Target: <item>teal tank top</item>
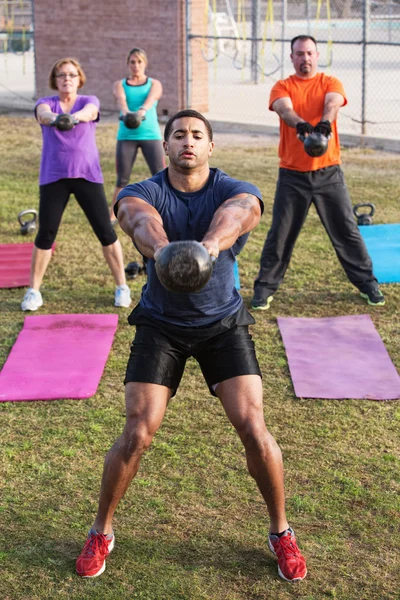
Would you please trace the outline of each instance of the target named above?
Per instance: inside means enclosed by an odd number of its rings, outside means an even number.
[[[156,108],[158,103],[157,100],[150,109],[146,112],[145,119],[137,129],[128,129],[121,120],[117,136],[117,140],[161,140],[162,137],[158,121]],[[129,110],[133,112],[137,111],[144,103],[150,91],[152,84],[152,79],[148,78],[146,83],[137,86],[129,85],[126,79],[122,80],[122,85],[124,89]]]

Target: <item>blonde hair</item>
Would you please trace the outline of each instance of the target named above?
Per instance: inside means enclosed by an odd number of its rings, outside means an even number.
[[[78,88],[82,88],[86,81],[86,76],[80,64],[76,59],[72,58],[64,58],[57,61],[53,66],[50,72],[49,77],[49,85],[50,89],[57,90],[56,77],[57,73],[61,66],[65,64],[70,64],[74,65],[78,72],[79,78],[79,83]]]
[[[147,55],[146,53],[143,49],[136,47],[135,47],[128,53],[127,60],[127,64],[129,64],[130,57],[133,55],[137,55],[141,57],[144,61],[147,67],[148,61]]]

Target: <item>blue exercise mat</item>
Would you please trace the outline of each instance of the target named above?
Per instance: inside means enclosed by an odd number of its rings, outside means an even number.
[[[235,288],[238,290],[240,290],[240,279],[238,265],[237,260],[235,260],[234,267],[234,272]]]
[[[372,260],[374,273],[379,283],[400,283],[400,224],[381,224],[383,225],[362,226],[358,227],[364,240]]]

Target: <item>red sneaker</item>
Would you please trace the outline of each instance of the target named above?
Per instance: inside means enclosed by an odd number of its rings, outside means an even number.
[[[84,577],[95,577],[101,575],[107,566],[105,560],[114,547],[115,541],[115,535],[105,535],[96,531],[91,529],[83,549],[76,562],[76,571],[79,576]]]
[[[285,579],[286,581],[293,582],[299,581],[305,578],[307,574],[307,569],[305,560],[300,551],[296,543],[296,539],[293,530],[289,527],[281,537],[269,534],[269,548],[278,557],[278,572],[281,578]]]

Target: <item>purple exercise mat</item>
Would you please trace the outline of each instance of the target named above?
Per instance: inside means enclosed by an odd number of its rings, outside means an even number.
[[[400,378],[376,329],[369,315],[348,316],[321,318],[301,318],[281,317],[277,319],[286,351],[291,375],[296,396],[303,398],[346,399],[361,399],[384,400],[400,399]]]
[[[31,316],[25,317],[24,325],[15,342],[0,375],[0,401],[15,401],[89,398],[95,394],[112,344],[118,321],[118,314],[61,314],[59,315]]]

